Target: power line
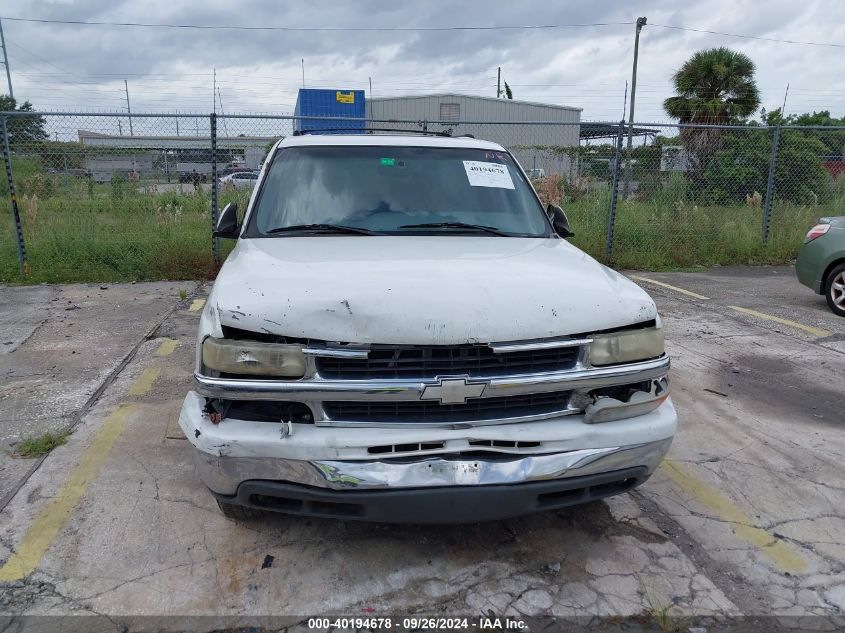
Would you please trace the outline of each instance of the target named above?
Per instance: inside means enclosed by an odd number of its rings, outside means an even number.
[[[845,48],[845,44],[841,44],[781,39],[750,35],[721,32],[703,29],[670,25],[656,24],[649,24],[653,26],[668,29],[703,33],[730,37],[782,43],[818,46]]]
[[[268,26],[213,25],[158,23],[120,22],[46,19],[32,18],[8,17],[2,16],[0,19],[21,22],[74,25],[162,28],[218,30],[277,31],[298,31],[313,32],[317,31],[342,32],[359,32],[446,31],[486,31],[509,30],[529,30],[571,28],[577,28],[631,25],[635,22],[609,22],[558,24],[523,25],[485,26],[420,27],[290,27]]]

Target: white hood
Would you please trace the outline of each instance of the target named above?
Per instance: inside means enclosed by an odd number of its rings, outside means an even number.
[[[450,235],[444,236],[329,236],[241,239],[223,267],[208,301],[210,323],[292,337],[356,343],[423,344],[430,345],[510,341],[560,336],[613,328],[657,318],[655,304],[642,289],[563,240]]]

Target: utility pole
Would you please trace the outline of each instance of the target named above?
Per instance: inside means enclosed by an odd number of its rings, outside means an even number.
[[[124,81],[128,115],[130,131],[130,136],[133,136],[133,129],[131,112],[130,105],[128,89],[128,83],[126,79]]]
[[[369,83],[369,98],[372,99],[372,81],[371,77],[372,76],[368,77]]]
[[[501,93],[501,67],[498,67],[497,78],[497,86],[496,97],[500,99]]]
[[[216,66],[213,69],[213,111],[216,115],[217,98],[216,75]]]
[[[623,199],[627,197],[630,189],[631,173],[632,147],[632,139],[635,105],[636,79],[637,72],[638,52],[641,28],[647,24],[647,17],[639,17],[636,22],[636,29],[631,87],[631,93],[629,117],[629,122],[627,138],[627,156],[625,180],[623,194]]]
[[[0,43],[2,46],[4,59],[4,63],[7,77],[8,87],[9,96],[14,100],[10,70],[6,46],[2,28],[2,20],[0,20]]]
[[[302,82],[302,86],[304,89],[305,85],[305,75],[304,58],[301,58],[301,62]]]
[[[175,111],[176,115],[175,121],[176,125],[176,136],[179,137],[179,125],[178,110]]]
[[[785,106],[786,104],[789,88],[789,83],[787,83],[783,103],[781,110],[781,117],[784,122],[786,122]]]
[[[220,90],[218,86],[217,90],[218,98],[220,105],[221,111],[221,115],[223,118],[224,133],[226,137],[228,137],[228,133],[224,109],[222,102],[222,98],[220,95]]]

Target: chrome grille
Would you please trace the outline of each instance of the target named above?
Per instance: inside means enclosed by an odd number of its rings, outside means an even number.
[[[465,404],[440,404],[436,402],[416,401],[331,401],[323,402],[323,408],[328,417],[335,421],[350,422],[399,423],[418,424],[473,422],[548,414],[567,410],[570,392],[566,391],[501,397],[469,399]]]
[[[576,363],[579,351],[578,347],[564,347],[548,349],[519,351],[496,354],[488,345],[434,346],[386,346],[378,345],[371,348],[367,359],[320,357],[316,359],[318,373],[324,378],[357,380],[403,378],[430,378],[449,375],[466,375],[470,377],[515,375],[553,372],[572,368]]]

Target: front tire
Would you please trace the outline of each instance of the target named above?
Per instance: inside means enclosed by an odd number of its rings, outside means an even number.
[[[226,502],[217,499],[217,503],[222,514],[228,518],[236,520],[248,520],[262,517],[265,514],[260,510]]]
[[[845,262],[838,265],[831,271],[826,280],[825,287],[825,296],[829,307],[836,315],[845,317]]]

